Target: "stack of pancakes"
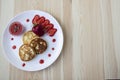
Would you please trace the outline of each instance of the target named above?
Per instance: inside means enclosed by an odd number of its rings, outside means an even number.
[[[35,54],[37,54],[41,53],[40,54],[42,53],[47,49],[47,45],[46,41],[41,38],[35,34],[31,31],[26,32],[23,36],[23,44],[19,49],[19,55],[22,61],[28,61],[32,59],[37,55]]]

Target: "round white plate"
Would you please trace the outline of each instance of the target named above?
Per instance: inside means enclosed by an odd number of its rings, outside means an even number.
[[[59,24],[54,17],[47,13],[42,11],[34,10],[30,10],[32,11],[26,11],[20,14],[19,14],[12,19],[11,19],[6,28],[3,34],[3,38],[2,43],[3,41],[3,46],[5,53],[5,55],[9,62],[14,66],[22,70],[29,71],[34,71],[41,70],[49,66],[57,59],[61,52],[63,45],[63,33],[61,28]],[[46,34],[42,37],[40,37],[47,41],[48,46],[47,50],[42,54],[38,54],[36,57],[31,60],[26,62],[22,61],[21,60],[19,56],[19,49],[22,44],[23,44],[22,40],[22,36],[23,36],[24,32],[31,30],[33,26],[32,21],[33,17],[37,14],[41,16],[44,16],[47,20],[48,18],[53,25],[54,23],[54,28],[58,29],[57,30],[56,34],[52,37],[51,37]],[[11,35],[9,32],[9,27],[12,22],[15,22],[13,21],[18,21],[22,23],[25,29],[25,31],[21,34],[23,35],[16,36]],[[44,60],[44,63],[42,64],[39,63],[40,60]],[[12,49],[12,45],[13,46],[16,45],[16,49]],[[56,42],[54,42],[51,40],[56,39]],[[28,22],[25,20],[29,19],[29,22]],[[14,40],[11,40],[11,38],[14,38]],[[51,56],[49,56],[47,55],[51,54]],[[51,49],[54,48],[54,50]],[[25,64],[25,66],[22,65]]]

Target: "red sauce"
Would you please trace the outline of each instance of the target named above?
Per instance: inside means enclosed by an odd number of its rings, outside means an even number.
[[[15,49],[16,49],[16,45],[13,45],[12,48]]]
[[[52,42],[56,42],[56,39],[53,39]]]
[[[11,38],[11,40],[14,40],[14,38]]]
[[[31,20],[27,19],[26,18],[26,22],[29,22]]]
[[[27,64],[23,63],[22,66],[23,67]]]
[[[9,30],[10,34],[15,35],[20,35],[21,34],[23,29],[23,25],[19,22],[15,22],[11,23],[11,25],[9,26]]]
[[[54,50],[54,48],[51,49]]]
[[[48,57],[51,57],[51,54],[48,54]]]
[[[44,60],[42,59],[38,62],[41,64],[45,63],[44,62]]]

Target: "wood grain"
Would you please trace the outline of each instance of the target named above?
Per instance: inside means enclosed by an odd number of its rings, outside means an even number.
[[[49,67],[43,70],[34,72],[28,72],[20,70],[9,64],[3,56],[4,52],[2,46],[0,46],[0,50],[3,54],[0,54],[0,62],[3,64],[0,64],[1,69],[0,70],[0,79],[3,80],[15,80],[19,79],[24,80],[94,80],[115,79],[120,79],[120,43],[119,45],[120,37],[120,6],[120,0],[30,0],[0,0],[0,33],[4,30],[6,25],[10,19],[11,18],[17,14],[27,10],[40,10],[48,12],[56,18],[60,24],[63,30],[64,36],[64,45],[61,54],[55,63],[54,63]],[[2,34],[0,34],[0,38],[2,39]]]
[[[103,80],[104,76],[103,73],[103,56],[102,39],[102,30],[100,9],[100,5],[99,0],[91,0],[93,1],[85,0],[76,0],[76,3],[73,2],[73,10],[75,10],[71,12],[73,12],[73,27],[74,25],[73,32],[74,33],[73,36],[74,36],[73,41],[73,51],[74,49],[73,56],[73,63],[75,63],[74,68],[75,73],[74,76],[75,80]],[[81,5],[80,8],[78,6],[76,10],[76,4],[78,4],[77,6]],[[75,34],[76,32],[76,36]]]
[[[118,20],[120,17],[115,17],[120,15],[115,15],[120,11],[119,7],[120,8],[118,5],[119,0],[114,0],[116,1],[110,0],[112,1],[107,0],[105,1],[101,2],[103,3],[102,6],[106,7],[104,8],[102,8],[103,15],[102,13],[103,19],[102,18],[103,24],[103,28],[104,26],[103,30],[104,32],[102,33],[104,33],[103,37],[104,41],[104,57],[105,61],[104,62],[105,78],[119,78],[120,80],[119,72],[120,70],[119,65],[119,61],[118,59],[120,58],[119,53],[118,51],[120,47],[119,48],[119,44],[118,40],[120,40],[119,36],[120,34],[118,33],[120,29],[119,30],[119,25],[115,25],[119,23],[119,22],[115,20]],[[105,3],[108,3],[108,5],[104,4]]]
[[[1,32],[0,37],[1,40],[0,41],[1,46],[0,44],[0,53],[1,51],[0,58],[0,80],[8,80],[9,78],[9,71],[10,73],[9,64],[7,60],[6,60],[3,54],[4,54],[3,48],[2,45],[2,35],[5,28],[7,22],[13,17],[13,13],[14,1],[13,0],[7,1],[9,0],[0,0],[0,34]],[[7,4],[7,6],[5,6],[6,4],[6,2],[10,4]]]

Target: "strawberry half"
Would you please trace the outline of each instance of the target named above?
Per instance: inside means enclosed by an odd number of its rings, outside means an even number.
[[[41,25],[43,26],[47,26],[50,22],[47,18]]]
[[[41,25],[37,24],[39,25],[35,25],[32,29],[32,30],[35,34],[39,36],[39,37],[44,35],[44,32]]]
[[[50,37],[54,36],[57,30],[56,28],[53,28],[48,31],[49,36],[52,36]]]
[[[32,21],[33,24],[38,24],[37,21],[40,17],[39,15],[35,15]]]
[[[43,17],[40,17],[37,21],[38,24],[42,24],[45,20],[45,17],[41,16]]]
[[[55,26],[51,23],[49,24],[43,28],[44,32],[47,32]]]

